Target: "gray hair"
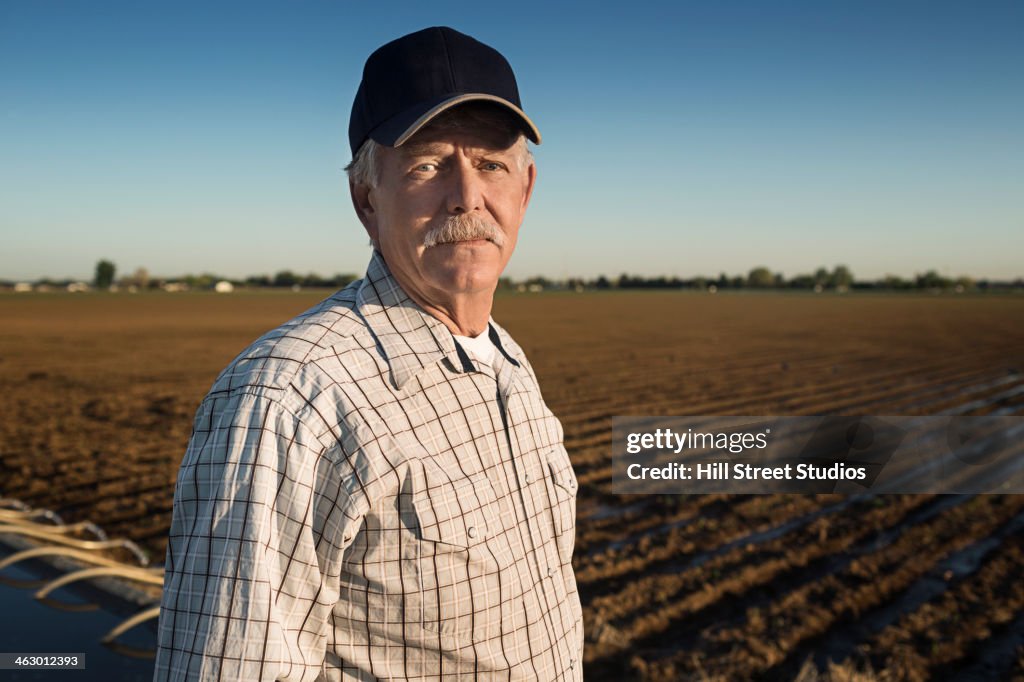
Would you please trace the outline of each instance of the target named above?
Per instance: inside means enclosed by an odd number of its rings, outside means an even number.
[[[374,188],[379,182],[379,151],[382,145],[368,138],[359,148],[352,160],[345,168],[351,183],[362,185],[367,185]]]
[[[520,170],[525,169],[534,160],[525,136],[511,121],[510,115],[492,105],[471,103],[459,106],[442,113],[429,123],[423,130],[462,130],[480,128],[505,128],[509,133],[508,145],[518,147],[517,160]],[[359,148],[351,161],[345,168],[348,174],[350,182],[375,187],[380,181],[380,149],[384,146],[369,138]]]

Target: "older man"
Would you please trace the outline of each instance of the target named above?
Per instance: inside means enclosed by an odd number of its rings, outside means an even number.
[[[582,679],[583,620],[572,567],[577,482],[562,442],[562,427],[543,402],[533,371],[519,346],[489,317],[497,281],[513,252],[537,174],[525,138],[540,143],[540,133],[522,110],[512,69],[497,51],[449,28],[431,28],[397,39],[369,56],[355,101],[349,130],[354,159],[349,169],[353,205],[375,248],[365,277],[256,341],[222,372],[196,414],[193,435],[178,476],[167,556],[155,679],[300,680]]]

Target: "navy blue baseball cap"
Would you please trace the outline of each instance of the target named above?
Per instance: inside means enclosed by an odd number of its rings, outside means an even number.
[[[514,73],[507,60],[496,50],[449,27],[431,27],[399,38],[380,47],[367,59],[353,105],[349,126],[349,137],[352,154],[369,138],[385,146],[396,147],[401,145],[433,118],[452,107],[471,101],[492,102],[510,111],[528,139],[539,145],[541,138],[539,131],[522,109]]]

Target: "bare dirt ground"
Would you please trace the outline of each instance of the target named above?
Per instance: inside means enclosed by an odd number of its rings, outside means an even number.
[[[628,497],[611,494],[610,444],[612,415],[1024,414],[1024,297],[637,293],[499,296],[494,315],[521,343],[539,375],[547,403],[561,419],[580,483],[575,566],[585,610],[587,680],[792,679],[834,661],[881,679],[1024,679],[1024,496],[966,495],[896,495],[857,500],[834,495]],[[176,471],[190,432],[192,414],[217,372],[252,339],[324,297],[326,291],[295,294],[0,295],[0,493],[56,510],[68,520],[92,519],[113,535],[135,539],[160,560],[165,550]]]

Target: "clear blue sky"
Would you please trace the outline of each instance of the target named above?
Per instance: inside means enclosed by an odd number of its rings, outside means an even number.
[[[348,161],[347,120],[364,59],[379,44],[429,25],[448,24],[494,46],[509,58],[518,76],[524,107],[541,129],[545,143],[535,149],[540,179],[508,275],[742,274],[762,263],[789,276],[844,262],[860,279],[937,269],[944,274],[1010,278],[1024,273],[1024,2],[842,2],[558,3],[223,2],[185,3],[1,0],[0,13],[0,278],[89,277],[98,258],[111,258],[123,274],[143,265],[155,276],[212,271],[233,277],[279,270],[363,273],[370,249],[350,206],[343,167]]]

